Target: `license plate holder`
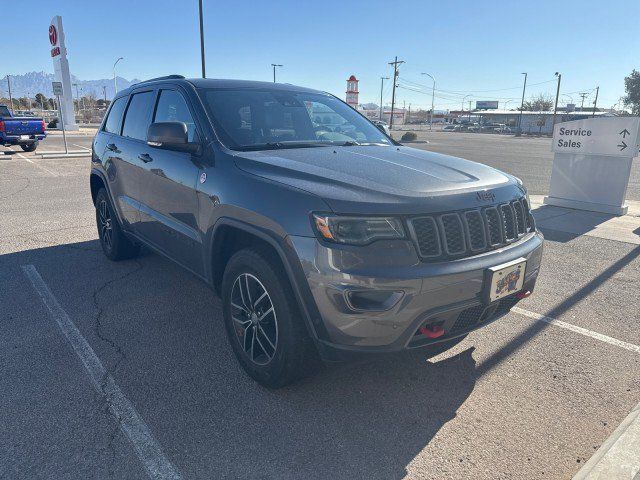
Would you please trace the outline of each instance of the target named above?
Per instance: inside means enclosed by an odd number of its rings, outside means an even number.
[[[28,135],[20,135],[20,140],[29,140],[30,138],[30,136]]]
[[[518,292],[523,288],[526,270],[526,258],[518,258],[518,259],[485,269],[485,282],[483,298],[486,303],[490,303]]]

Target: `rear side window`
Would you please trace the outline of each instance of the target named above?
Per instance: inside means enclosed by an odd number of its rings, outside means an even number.
[[[126,105],[127,97],[121,97],[114,102],[112,108],[111,108],[104,127],[104,131],[109,133],[120,134],[121,125],[123,112]]]
[[[162,90],[158,102],[155,115],[154,122],[182,122],[187,125],[188,137],[188,142],[193,142],[195,134],[195,124],[192,116],[184,98],[180,93],[174,90]]]
[[[125,116],[122,136],[140,140],[146,140],[148,127],[150,123],[151,113],[153,106],[154,92],[144,92],[133,95],[130,102]]]

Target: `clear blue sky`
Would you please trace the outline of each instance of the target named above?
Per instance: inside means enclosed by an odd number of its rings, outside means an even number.
[[[271,80],[271,62],[286,65],[278,73],[278,80],[325,90],[344,98],[345,81],[351,73],[360,78],[360,103],[379,101],[380,77],[392,74],[388,63],[395,55],[406,62],[399,71],[405,88],[398,89],[399,104],[429,107],[431,80],[420,73],[428,72],[437,78],[436,108],[459,108],[462,95],[472,92],[474,100],[519,99],[523,72],[529,72],[529,84],[552,81],[529,88],[527,95],[544,92],[555,95],[554,71],[562,72],[562,91],[579,103],[578,91],[590,91],[600,85],[599,105],[609,107],[624,93],[624,76],[640,66],[640,35],[637,28],[640,11],[639,1],[546,1],[419,1],[359,0],[311,2],[295,0],[239,2],[204,0],[208,77]],[[124,56],[117,73],[124,78],[145,78],[172,73],[194,76],[200,75],[197,0],[137,0],[67,1],[30,0],[28,10],[18,6],[14,15],[4,15],[1,30],[3,49],[0,76],[43,70],[53,72],[48,40],[48,24],[56,13],[63,16],[72,73],[81,79],[111,78],[114,59]],[[385,88],[385,102],[390,100],[390,88]],[[5,0],[8,4],[21,5],[18,0]]]

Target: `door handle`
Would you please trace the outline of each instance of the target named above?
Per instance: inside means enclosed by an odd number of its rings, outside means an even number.
[[[145,163],[148,163],[153,161],[153,159],[149,154],[146,153],[138,155],[138,158]]]
[[[116,145],[112,143],[108,144],[107,144],[106,148],[111,151],[114,152],[118,152],[118,149]]]

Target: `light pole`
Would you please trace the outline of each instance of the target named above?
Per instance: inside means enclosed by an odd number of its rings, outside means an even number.
[[[461,115],[463,115],[464,111],[464,103],[466,98],[469,97],[473,97],[473,95],[472,94],[468,94],[464,96],[462,100]],[[470,106],[469,108],[469,122],[470,120]]]
[[[422,73],[422,75],[424,75],[428,76],[432,79],[433,83],[432,92],[432,101],[431,108],[429,125],[430,127],[430,131],[432,131],[432,124],[433,116],[434,104],[435,86],[436,82],[434,77],[428,73]]]
[[[522,75],[524,75],[523,93],[522,94],[520,113],[518,122],[518,126],[516,136],[521,136],[522,116],[523,108],[525,92],[526,88],[527,77],[527,73],[523,71]]]
[[[203,16],[203,4],[202,0],[199,0],[199,18],[200,38],[201,54],[201,58],[202,78],[206,78],[205,59],[205,48],[204,39]]]
[[[78,92],[78,85],[79,84],[75,83],[71,85],[74,86],[76,90],[76,101],[77,109],[75,110],[79,110],[79,103],[80,105],[79,97],[80,99]]]
[[[113,70],[114,86],[114,91],[115,89],[114,97],[116,93],[117,95],[118,90],[117,86],[116,67],[116,66],[119,62],[120,61],[124,59],[124,57],[119,57],[116,61],[113,66]]]
[[[271,65],[273,68],[273,81],[275,84],[276,80],[276,67],[283,67],[283,65],[281,64],[271,64]]]
[[[557,89],[554,107],[552,126],[552,132],[553,134],[553,129],[555,126],[556,121],[557,107],[558,101],[560,94],[559,95],[561,80],[561,75],[559,72],[555,72],[555,75],[558,79],[557,85]]]
[[[379,116],[379,120],[382,121],[383,115],[383,90],[384,80],[388,80],[390,78],[388,77],[380,77],[381,79],[380,101]]]

